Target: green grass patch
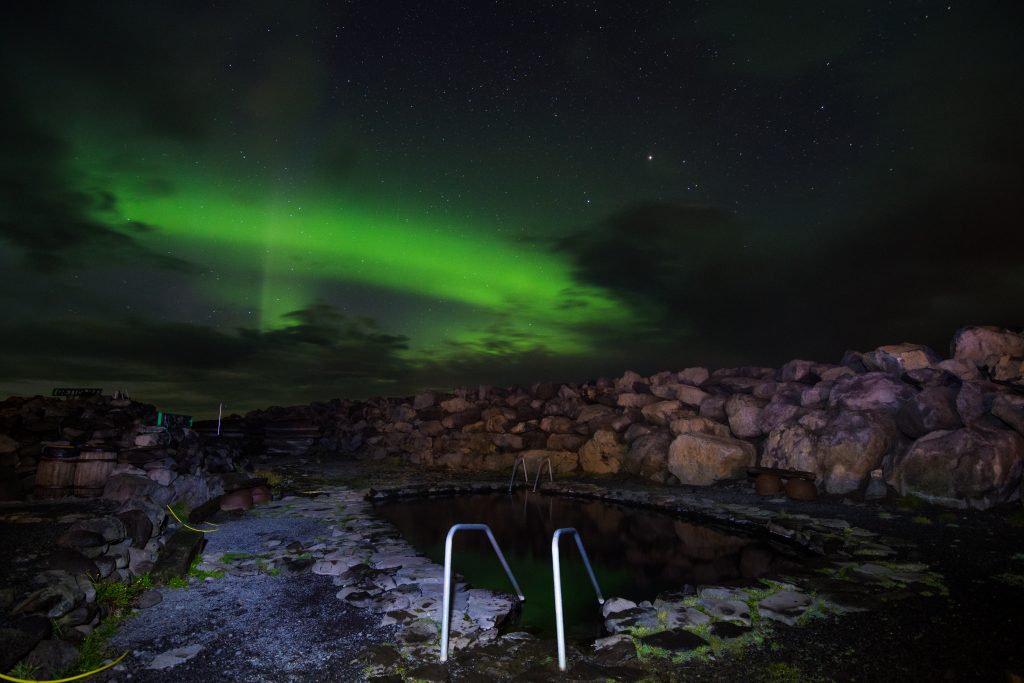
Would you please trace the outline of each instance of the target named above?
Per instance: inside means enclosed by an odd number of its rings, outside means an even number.
[[[174,589],[182,588],[188,585],[188,581],[182,577],[173,577],[167,581],[167,587]]]
[[[201,581],[210,578],[220,579],[225,577],[225,572],[222,570],[204,570],[197,568],[201,561],[201,556],[197,555],[193,560],[188,571],[187,576]]]
[[[268,565],[264,560],[257,560],[256,565],[259,572],[271,576],[277,576],[281,574],[281,569],[278,567]]]
[[[152,579],[149,574],[145,574],[128,583],[123,583],[116,581],[98,581],[93,584],[96,591],[96,603],[106,608],[111,614],[118,614],[130,610],[140,595],[153,587]]]
[[[21,661],[8,671],[7,675],[11,677],[30,680],[35,680],[37,675],[38,669],[35,665],[30,664],[24,661]]]
[[[911,521],[916,524],[923,525],[932,525],[932,520],[925,516],[921,515],[917,515],[912,518]]]
[[[266,469],[257,469],[254,474],[255,476],[266,480],[268,485],[273,488],[279,488],[284,481],[284,477],[272,470]]]
[[[79,660],[77,664],[77,672],[82,673],[91,671],[102,666],[107,659],[111,658],[110,646],[109,641],[116,631],[120,623],[124,619],[124,615],[118,616],[111,615],[79,644]]]
[[[228,552],[220,555],[220,561],[228,563],[243,560],[253,559],[257,556],[255,554],[243,552]]]

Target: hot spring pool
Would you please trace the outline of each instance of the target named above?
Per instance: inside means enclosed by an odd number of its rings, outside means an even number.
[[[743,585],[764,577],[797,572],[800,558],[758,538],[738,535],[653,511],[619,506],[601,502],[518,491],[511,494],[478,494],[376,502],[376,513],[396,526],[406,540],[437,564],[444,564],[444,542],[448,529],[455,523],[480,523],[489,525],[526,597],[519,627],[541,637],[554,637],[555,625],[550,546],[554,530],[573,526],[581,535],[604,597],[616,596],[638,601],[655,599],[660,592],[681,591],[685,585]],[[596,598],[572,537],[561,540],[563,600],[567,639],[586,642],[601,635],[602,621]],[[483,533],[468,532],[455,535],[453,569],[472,585],[512,593],[508,579]]]

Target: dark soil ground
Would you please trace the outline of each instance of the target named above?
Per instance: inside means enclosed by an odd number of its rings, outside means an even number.
[[[829,497],[813,503],[771,502],[756,496],[747,484],[700,489],[701,495],[721,501],[785,507],[789,512],[845,519],[854,525],[913,543],[910,558],[930,564],[944,576],[950,595],[892,601],[867,612],[816,620],[801,628],[779,627],[765,644],[717,661],[697,661],[660,672],[665,681],[1019,681],[1024,673],[1024,514],[1019,504],[984,512],[951,510],[895,500],[872,503]],[[147,681],[354,681],[363,678],[358,655],[366,646],[390,641],[393,633],[376,625],[380,619],[336,600],[330,578],[307,573],[284,576],[230,577],[165,593],[164,603],[126,622],[113,644],[131,651],[126,665],[92,680]],[[0,589],[21,585],[30,562],[15,559],[42,556],[66,525],[55,522],[63,514],[85,510],[49,504],[0,508],[2,515],[17,510],[39,516],[40,522],[15,524],[0,521],[0,540],[8,560],[0,564]],[[288,464],[276,461],[270,466],[285,473],[295,491],[326,481],[364,488],[418,481],[433,476],[417,470],[355,464],[333,465],[301,461]],[[267,528],[268,520],[228,522],[220,542],[235,546],[285,529]],[[142,668],[158,653],[193,643],[204,648],[188,663],[158,672]],[[641,487],[635,482],[600,479],[602,486]]]

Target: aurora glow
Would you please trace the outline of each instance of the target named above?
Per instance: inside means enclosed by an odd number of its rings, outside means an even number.
[[[1024,294],[1021,235],[1007,229],[1018,209],[1021,86],[1008,76],[1022,59],[1013,30],[1018,5],[795,8],[791,22],[767,9],[726,1],[707,8],[600,3],[590,8],[517,3],[469,13],[454,7],[392,7],[358,2],[337,10],[311,3],[194,8],[117,3],[27,6],[0,30],[5,108],[0,167],[0,272],[6,315],[0,325],[0,391],[32,394],[63,383],[123,388],[168,410],[208,414],[222,400],[229,410],[465,384],[571,380],[697,365],[771,364],[799,355],[834,361],[848,345],[870,346],[904,339],[938,345],[961,323],[1022,324],[1012,303]]]

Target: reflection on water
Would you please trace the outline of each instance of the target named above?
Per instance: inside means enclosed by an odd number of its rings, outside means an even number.
[[[684,585],[746,583],[762,577],[795,570],[795,563],[771,546],[754,538],[737,536],[655,512],[603,503],[519,491],[510,495],[490,494],[468,495],[379,503],[375,510],[396,526],[410,543],[438,564],[443,564],[445,535],[454,523],[484,523],[491,528],[525,594],[521,627],[545,637],[555,633],[550,546],[552,534],[557,528],[575,527],[580,533],[604,595],[626,597],[635,601],[652,600],[661,592],[682,590]],[[597,602],[572,538],[563,538],[561,549],[567,637],[584,641],[600,635],[601,621]],[[465,532],[456,536],[453,553],[455,570],[476,586],[511,592],[511,588],[483,533]]]

